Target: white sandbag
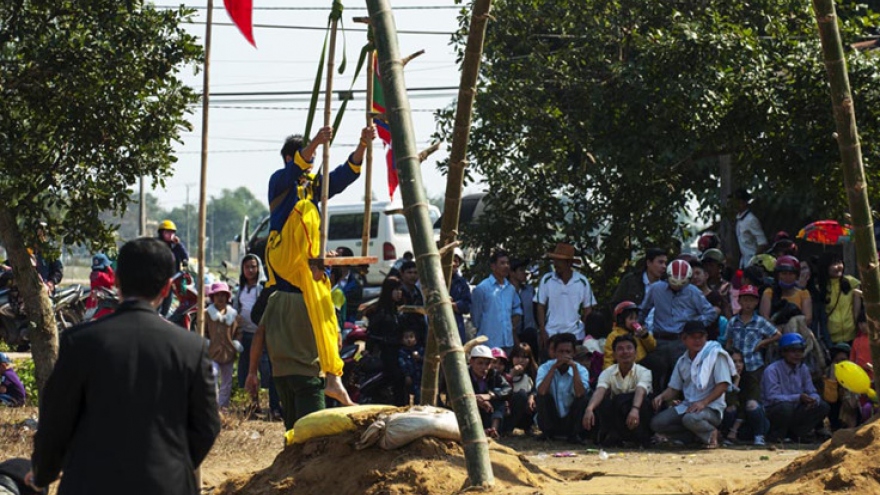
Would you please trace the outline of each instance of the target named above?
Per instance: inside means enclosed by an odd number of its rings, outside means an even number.
[[[356,445],[356,449],[363,449],[377,443],[382,448],[388,450],[399,448],[419,438],[429,436],[451,440],[460,441],[460,433],[455,415],[453,411],[429,406],[415,406],[404,412],[385,414],[380,414],[377,419],[362,435],[360,440]]]

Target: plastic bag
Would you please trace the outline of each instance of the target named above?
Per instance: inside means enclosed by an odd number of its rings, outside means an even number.
[[[399,448],[419,438],[429,436],[451,440],[460,441],[461,437],[455,414],[450,410],[427,406],[415,406],[405,412],[386,414],[380,414],[378,418],[362,435],[360,440],[355,447],[360,450],[377,443],[382,448],[388,450]]]
[[[358,405],[360,406],[341,407],[321,410],[301,418],[294,424],[294,428],[285,433],[285,445],[291,445],[295,443],[303,443],[310,439],[325,436],[331,436],[355,430],[356,427],[349,414],[369,412],[379,412],[394,408],[394,406],[382,405]]]

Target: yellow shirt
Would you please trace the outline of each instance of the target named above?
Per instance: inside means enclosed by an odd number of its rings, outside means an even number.
[[[604,370],[599,376],[596,387],[599,388],[606,388],[612,397],[618,395],[629,393],[634,393],[637,387],[642,387],[648,393],[652,393],[652,375],[651,371],[641,365],[635,364],[628,374],[624,378],[616,364]]]
[[[840,279],[830,279],[828,288],[830,296],[826,305],[827,323],[831,340],[835,343],[852,341],[856,335],[856,315],[853,314],[854,290],[850,290],[847,294],[843,294],[840,289]],[[851,276],[845,275],[852,289],[857,289],[860,285],[860,281]]]
[[[607,369],[615,362],[614,359],[612,346],[615,338],[619,336],[632,333],[629,330],[622,328],[615,324],[612,330],[609,334],[606,339],[604,351],[604,358],[603,369]],[[647,354],[656,348],[656,341],[652,334],[648,334],[643,338],[635,337],[636,345],[636,362],[640,362]]]

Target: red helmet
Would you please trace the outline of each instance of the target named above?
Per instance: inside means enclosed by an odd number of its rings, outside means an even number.
[[[784,255],[777,258],[774,271],[778,273],[779,272],[789,272],[800,273],[800,263],[797,258],[789,255]]]
[[[635,303],[631,301],[621,301],[614,309],[613,314],[615,319],[624,312],[628,310],[640,310],[639,306]]]
[[[701,252],[714,248],[718,248],[720,244],[718,237],[716,234],[709,232],[704,234],[699,238],[698,243],[698,250]]]
[[[667,281],[669,285],[675,288],[681,288],[688,284],[692,275],[692,269],[689,263],[680,259],[675,259],[667,266]]]

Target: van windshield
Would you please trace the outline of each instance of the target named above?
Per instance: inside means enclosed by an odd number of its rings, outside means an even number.
[[[328,240],[358,239],[362,238],[364,213],[341,214],[332,214],[330,218],[328,229]],[[371,219],[370,237],[375,239],[378,235],[379,221],[379,212],[371,212]]]
[[[405,234],[409,234],[409,231],[405,216],[402,214],[394,214],[393,217],[394,233],[403,235]],[[432,225],[435,225],[440,216],[437,212],[433,210],[429,210],[429,214]],[[439,225],[433,230],[437,230],[439,233]]]

